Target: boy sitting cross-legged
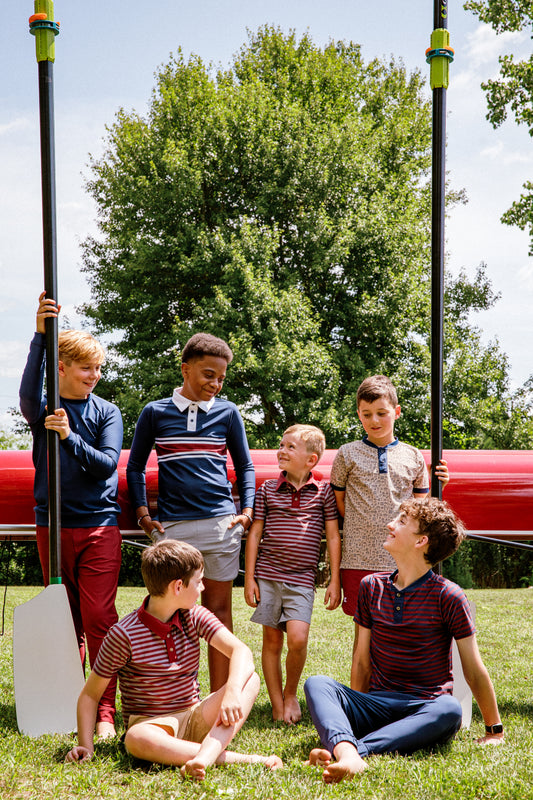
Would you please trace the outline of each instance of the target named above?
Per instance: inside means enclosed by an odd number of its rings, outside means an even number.
[[[278,463],[282,472],[278,479],[268,480],[258,489],[254,510],[254,520],[248,534],[245,555],[245,601],[256,610],[251,620],[263,625],[262,669],[272,705],[273,718],[292,725],[302,717],[297,695],[298,683],[305,663],[322,534],[325,529],[332,578],[324,596],[327,607],[331,611],[339,605],[341,597],[339,569],[341,546],[335,497],[328,481],[322,480],[312,472],[325,449],[325,436],[318,428],[308,425],[293,425],[284,432],[278,451]],[[282,681],[281,655],[285,630],[287,635],[286,680],[283,688]]]
[[[427,501],[411,499],[402,503],[397,517],[387,525],[388,535],[383,545],[398,567],[392,573],[379,572],[366,577],[361,581],[355,618],[360,630],[355,643],[349,688],[325,676],[311,676],[305,684],[306,702],[323,746],[311,751],[309,762],[323,768],[323,779],[330,783],[352,778],[367,768],[365,759],[372,754],[396,753],[405,754],[451,740],[461,725],[462,706],[452,694],[453,683],[451,650],[452,638],[456,640],[464,675],[479,706],[486,728],[478,743],[500,744],[503,739],[503,729],[493,686],[478,649],[473,621],[467,599],[460,587],[432,571],[431,567],[454,553],[464,537],[463,527],[446,503],[430,497]]]
[[[124,720],[126,727],[125,746],[130,754],[140,759],[181,767],[182,775],[203,781],[208,765],[262,762],[272,769],[282,767],[281,758],[229,752],[226,748],[245,722],[259,691],[259,677],[254,671],[251,650],[239,640],[207,609],[197,604],[203,585],[203,559],[201,553],[189,544],[173,540],[165,540],[147,548],[142,555],[142,574],[149,594],[139,609],[129,614],[111,628],[102,645],[97,660],[78,701],[78,745],[67,754],[66,761],[87,761],[93,754],[93,737],[98,701],[113,676],[119,675]],[[200,636],[229,658],[229,677],[223,687],[200,702],[198,679]]]

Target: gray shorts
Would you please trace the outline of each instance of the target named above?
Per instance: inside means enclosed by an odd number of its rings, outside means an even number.
[[[165,532],[164,538],[184,541],[194,546],[202,553],[204,560],[204,574],[207,579],[218,581],[232,581],[237,577],[239,569],[239,560],[242,536],[245,528],[239,523],[231,528],[227,528],[235,515],[225,515],[206,519],[178,521],[162,521]]]
[[[286,622],[293,620],[303,621],[310,625],[315,593],[314,588],[258,578],[257,581],[261,597],[260,602],[253,615],[251,621],[284,631],[286,631]]]

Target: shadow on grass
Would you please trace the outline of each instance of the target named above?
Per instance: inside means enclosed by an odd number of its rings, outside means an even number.
[[[512,699],[502,699],[498,698],[498,705],[500,713],[502,717],[509,716],[516,716],[523,717],[525,722],[530,722],[533,717],[533,702],[523,701],[516,701]],[[474,707],[472,718],[477,722],[482,722],[482,718],[478,708]]]
[[[0,728],[7,733],[7,732],[18,733],[18,729],[16,717],[16,708],[14,703],[4,704],[6,703],[0,703]]]

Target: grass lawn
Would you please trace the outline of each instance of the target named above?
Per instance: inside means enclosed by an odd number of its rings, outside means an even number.
[[[533,589],[472,591],[466,593],[476,603],[478,635],[481,652],[495,685],[506,733],[506,743],[498,748],[476,746],[473,738],[482,734],[483,724],[475,705],[471,730],[461,731],[451,745],[431,752],[420,752],[410,757],[377,756],[369,759],[370,770],[351,783],[324,786],[317,769],[303,765],[310,749],[319,743],[306,710],[300,725],[289,727],[271,721],[267,694],[264,685],[248,721],[231,747],[242,752],[278,753],[285,761],[285,769],[274,774],[257,765],[210,769],[206,779],[201,785],[183,781],[175,770],[161,767],[141,768],[126,755],[117,739],[97,744],[95,758],[88,766],[65,765],[62,760],[75,741],[72,736],[45,736],[35,740],[18,734],[14,702],[11,652],[13,607],[35,595],[40,589],[8,588],[5,617],[6,629],[0,640],[0,797],[4,800],[47,800],[51,798],[115,798],[133,800],[184,798],[238,800],[357,797],[393,800],[483,800],[487,798],[533,800],[533,736],[532,643]],[[322,608],[323,591],[319,591],[313,616],[308,659],[304,676],[323,672],[348,683],[352,643],[352,622],[341,611],[327,612]],[[258,669],[260,664],[261,628],[249,622],[251,610],[244,603],[241,589],[234,589],[235,632],[252,647]],[[120,588],[117,603],[120,617],[138,605],[145,593],[140,589]],[[204,658],[201,673],[202,687],[208,687]]]

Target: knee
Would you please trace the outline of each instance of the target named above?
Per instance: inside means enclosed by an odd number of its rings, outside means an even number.
[[[245,685],[246,690],[248,691],[252,699],[252,702],[254,702],[258,695],[260,690],[261,681],[259,676],[257,672],[254,672],[250,677]]]
[[[146,757],[146,751],[147,743],[142,732],[142,726],[136,725],[126,732],[124,740],[124,747],[129,754],[136,758],[145,759]]]
[[[301,634],[293,635],[287,635],[287,646],[288,650],[295,653],[299,653],[306,652],[307,648],[308,640],[308,636],[306,632]]]
[[[443,739],[451,738],[460,728],[462,721],[462,708],[460,703],[456,698],[451,695],[443,695],[437,700],[438,710],[438,715]]]
[[[308,703],[313,702],[313,698],[319,697],[324,694],[333,682],[332,679],[327,676],[321,675],[313,675],[306,679],[304,686],[304,692]]]

